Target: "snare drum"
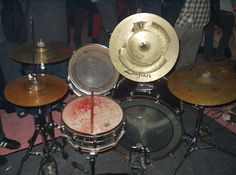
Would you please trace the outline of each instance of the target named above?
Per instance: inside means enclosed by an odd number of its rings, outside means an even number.
[[[82,96],[75,99],[68,103],[65,107],[62,113],[62,136],[67,138],[67,140],[72,147],[83,152],[91,152],[93,151],[98,152],[102,152],[112,148],[117,145],[120,140],[124,134],[124,124],[123,112],[121,108],[118,103],[108,97],[96,95],[93,98],[93,125],[90,124],[92,119],[91,114],[91,104],[92,96]]]

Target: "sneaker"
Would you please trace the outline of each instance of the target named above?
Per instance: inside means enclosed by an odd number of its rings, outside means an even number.
[[[6,165],[8,161],[7,158],[3,157],[5,156],[0,155],[0,167],[3,166],[5,166]]]
[[[0,147],[6,148],[9,149],[16,149],[20,148],[20,143],[17,141],[9,139],[5,137],[0,143]]]

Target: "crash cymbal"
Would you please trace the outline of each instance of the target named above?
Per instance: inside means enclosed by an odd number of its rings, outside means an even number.
[[[71,56],[73,51],[71,48],[64,44],[60,43],[44,43],[43,41],[39,41],[35,47],[35,64],[41,64],[41,63],[45,64],[59,62],[67,59]],[[10,56],[11,58],[22,63],[33,64],[33,59],[32,52],[33,48],[32,45],[26,44],[22,44],[17,46],[11,51]]]
[[[186,67],[173,72],[168,78],[168,87],[173,94],[180,99],[186,102],[197,105],[208,106],[212,106],[225,104],[234,101],[236,98],[236,72],[228,67],[216,64],[212,64],[208,63],[206,64],[202,64],[191,66]]]
[[[38,75],[34,77],[27,76],[23,76],[9,83],[5,88],[4,93],[6,97],[7,100],[12,103],[19,106],[29,107],[33,107],[46,105],[54,102],[58,100],[64,96],[66,94],[68,87],[65,81],[58,77],[51,75]]]
[[[139,82],[148,82],[156,80],[162,77],[169,72],[176,62],[179,50],[179,42],[175,31],[171,25],[164,19],[159,16],[153,14],[145,13],[141,13],[133,15],[126,18],[117,25],[112,34],[110,39],[109,46],[109,50],[111,59],[113,64],[117,71],[127,78]]]

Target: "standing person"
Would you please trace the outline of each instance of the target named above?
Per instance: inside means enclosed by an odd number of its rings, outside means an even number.
[[[234,20],[234,6],[236,2],[235,0],[218,0],[214,1],[212,0],[211,3],[212,9],[211,14],[211,18],[210,22],[206,27],[205,37],[203,51],[204,56],[206,60],[211,61],[220,61],[225,59],[226,57],[226,49],[228,48],[229,42],[233,32]],[[215,50],[215,53],[214,50],[214,34],[215,26],[217,26],[221,29],[222,33],[222,35],[219,41],[218,46]],[[215,7],[215,6],[218,8],[212,8]]]
[[[1,115],[0,118],[0,148],[14,149],[18,149],[20,147],[20,143],[17,141],[10,139],[6,137],[5,138],[5,133],[4,133],[2,124],[1,119]],[[4,94],[3,95],[3,90],[5,82],[4,81],[4,77],[2,72],[2,68],[0,64],[0,82],[1,80],[0,89],[0,99],[1,99],[3,98]],[[4,156],[0,155],[0,167],[5,165],[7,163],[7,159]],[[2,104],[2,100],[0,102],[0,104]]]
[[[191,65],[195,64],[195,62],[197,54],[202,38],[204,28],[206,24],[208,24],[210,17],[210,0],[185,0],[184,4],[181,10],[177,20],[174,27],[176,31],[178,38],[180,42],[180,50],[179,57],[175,66],[175,69],[178,69],[182,67]]]
[[[109,43],[110,36],[113,31],[117,25],[118,23],[118,18],[116,13],[116,9],[115,2],[114,0],[90,0],[95,3],[101,17],[101,28],[99,40],[99,43],[108,47]]]
[[[33,26],[34,32],[31,25],[29,21],[28,32],[28,43],[32,45],[33,35],[34,33],[34,39],[36,44],[40,39],[46,44],[49,43],[60,42],[58,43],[68,44],[68,30],[66,12],[66,6],[67,0],[29,0],[28,18],[32,17],[33,22]],[[54,75],[58,76],[66,81],[67,80],[68,64],[67,66],[68,60],[62,62],[47,64],[45,66],[45,73]],[[22,7],[26,7],[27,0],[20,0]],[[26,74],[28,70],[32,70],[26,68]]]
[[[26,114],[25,109],[13,105],[8,102],[5,98],[3,93],[4,91],[5,85],[23,75],[21,73],[22,67],[21,63],[18,62],[9,57],[9,55],[12,50],[16,45],[15,43],[8,41],[6,37],[5,36],[3,25],[3,11],[5,7],[5,2],[8,0],[1,0],[0,3],[0,11],[1,15],[0,26],[0,65],[2,69],[3,76],[1,76],[1,80],[0,81],[2,89],[1,96],[1,102],[2,108],[4,108],[7,113],[12,113],[16,111],[17,115],[20,116],[25,116]]]
[[[137,5],[136,3],[137,7],[137,13],[151,13],[161,16],[162,14],[162,6],[163,0],[138,0],[136,1]]]
[[[88,35],[91,36],[93,42],[93,34],[92,29],[94,29],[93,22],[94,18],[98,17],[98,14],[97,9],[94,3],[93,3],[89,0],[82,0],[78,1],[72,0],[67,0],[67,18],[69,29],[69,46],[75,50],[82,46],[82,33],[84,26],[86,18],[87,19],[88,25]]]
[[[172,26],[174,26],[179,14],[181,9],[183,6],[184,0],[164,0],[162,7],[162,17],[168,21]]]

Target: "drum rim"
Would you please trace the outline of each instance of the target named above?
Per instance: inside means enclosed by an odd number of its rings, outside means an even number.
[[[92,137],[97,136],[101,136],[105,135],[110,132],[115,130],[122,126],[125,121],[124,114],[123,110],[120,105],[117,101],[109,97],[100,95],[94,95],[95,97],[99,97],[106,98],[112,101],[118,105],[120,107],[122,115],[121,120],[115,127],[108,131],[97,133],[99,134],[92,134],[80,132],[77,131],[67,125],[63,118],[63,116],[66,106],[78,99],[81,99],[85,97],[89,97],[87,96],[80,96],[75,98],[68,102],[62,111],[61,116],[61,124],[65,127],[66,125],[67,129],[68,129],[73,132],[79,133],[84,136],[90,136]]]
[[[156,102],[166,107],[175,115],[174,119],[176,120],[172,121],[171,119],[171,122],[177,122],[178,124],[179,125],[175,125],[177,130],[178,130],[178,133],[174,133],[173,131],[173,135],[172,138],[169,144],[162,149],[158,151],[149,152],[150,158],[153,160],[159,160],[167,156],[171,153],[175,152],[182,142],[182,138],[184,131],[184,130],[181,118],[180,117],[173,108],[169,104],[164,101],[160,99],[157,99],[152,96],[140,95],[135,95],[131,97],[123,97],[119,99],[118,99],[121,106],[122,108],[122,102],[128,102],[134,100],[145,100],[153,102]],[[116,148],[117,150],[118,151],[124,154],[127,153],[128,155],[129,151],[126,147],[121,144],[123,139],[125,138],[125,134],[124,136],[121,140],[119,145],[121,146]],[[177,139],[176,143],[171,149],[167,150],[167,147],[168,149],[171,145],[170,143],[173,142],[175,136],[174,135],[174,134],[178,134],[178,140],[176,135],[176,139]],[[162,150],[162,151],[166,149],[167,151],[162,155],[158,156],[151,156],[151,154],[156,154]],[[126,120],[126,118],[124,115],[124,119]],[[178,118],[179,116],[179,120]],[[120,147],[120,151],[119,149]]]
[[[79,49],[74,53],[69,61],[68,72],[68,81],[77,89],[73,89],[73,87],[71,88],[75,91],[80,94],[81,92],[88,95],[91,94],[91,91],[87,90],[90,88],[84,88],[80,87],[78,82],[76,82],[76,79],[71,75],[73,74],[72,71],[74,63],[79,59],[80,59],[80,54],[81,56],[84,52],[84,51],[88,52],[89,51],[97,51],[102,52],[105,56],[106,54],[109,61],[110,59],[111,64],[113,67],[113,74],[112,79],[109,83],[104,85],[103,89],[97,90],[94,91],[94,94],[102,94],[107,92],[114,88],[117,83],[118,80],[120,75],[118,71],[115,68],[111,61],[109,52],[108,47],[105,46],[100,44],[89,44],[84,46]]]

